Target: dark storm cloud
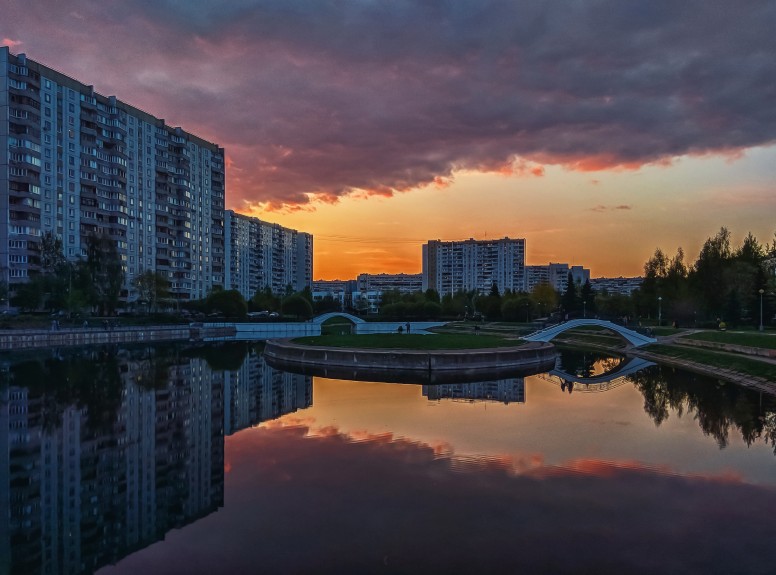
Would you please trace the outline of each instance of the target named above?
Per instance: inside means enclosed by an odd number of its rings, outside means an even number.
[[[776,4],[767,0],[738,3],[705,0],[628,3],[615,0],[567,2],[462,0],[457,2],[295,1],[238,0],[224,4],[199,0],[37,2],[13,0],[8,21],[0,23],[0,37],[23,43],[13,48],[82,79],[94,78],[97,87],[225,145],[230,159],[230,201],[268,202],[274,205],[306,203],[312,196],[331,201],[356,189],[385,195],[452,178],[458,169],[522,174],[527,161],[538,176],[544,163],[582,170],[633,168],[687,154],[727,154],[776,141]]]

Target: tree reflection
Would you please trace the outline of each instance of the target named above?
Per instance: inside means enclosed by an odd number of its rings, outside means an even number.
[[[728,446],[731,430],[737,431],[748,446],[761,438],[776,451],[776,398],[744,387],[664,366],[655,366],[629,376],[644,398],[644,410],[658,426],[667,420],[672,410],[681,417],[685,412],[692,414],[705,435],[713,437],[721,449]]]

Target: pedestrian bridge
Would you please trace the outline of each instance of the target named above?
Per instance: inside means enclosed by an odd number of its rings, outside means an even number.
[[[369,322],[356,316],[342,312],[329,312],[316,317],[311,320],[311,324],[313,324],[320,334],[320,326],[329,319],[335,317],[341,317],[353,323],[352,334],[397,333],[400,327],[403,333],[427,334],[429,328],[441,326],[447,323],[442,321],[405,321]]]
[[[330,313],[325,313],[312,319],[312,323],[320,325],[329,319],[336,317],[342,317],[348,320],[354,324],[362,324],[367,322],[363,319],[358,317],[347,313],[341,312],[328,312]]]
[[[657,342],[655,338],[649,337],[627,328],[609,321],[594,319],[575,319],[551,326],[533,333],[522,338],[529,341],[539,341],[548,342],[558,335],[568,330],[584,326],[597,326],[615,332],[633,346],[638,347]]]

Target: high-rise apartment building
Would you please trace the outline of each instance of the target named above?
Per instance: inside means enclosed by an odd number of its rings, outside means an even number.
[[[579,285],[583,285],[590,280],[590,270],[581,266],[570,266],[565,263],[551,263],[547,265],[538,265],[526,266],[526,290],[530,292],[537,286],[541,284],[548,284],[554,288],[557,292],[562,293],[566,291],[568,284],[568,278],[570,273],[575,284]]]
[[[258,291],[268,287],[276,294],[283,294],[289,285],[295,291],[300,291],[307,287],[312,287],[313,249],[313,237],[309,234],[227,210],[225,214],[225,242],[229,256],[226,269],[226,289],[237,289],[246,299],[250,298]]]
[[[0,274],[11,285],[23,282],[40,268],[40,238],[48,231],[62,239],[65,257],[72,260],[86,255],[87,239],[92,235],[109,237],[116,243],[126,277],[122,295],[125,301],[136,299],[131,281],[146,270],[162,273],[169,280],[171,296],[179,300],[198,299],[225,281],[224,211],[225,187],[224,149],[117,99],[96,93],[93,88],[21,55],[12,55],[7,47],[0,47],[0,250]]]
[[[493,240],[473,240],[444,242],[437,240],[430,241],[423,246],[423,274],[422,290],[434,289],[442,296],[460,291],[469,291],[474,290],[481,294],[487,294],[494,283],[502,294],[507,289],[514,291],[525,291],[525,239],[512,239],[508,238]]]
[[[382,292],[391,290],[395,290],[404,293],[414,293],[422,290],[422,274],[407,274],[403,273],[395,274],[370,274],[364,273],[357,276],[357,288],[359,292],[377,291]]]

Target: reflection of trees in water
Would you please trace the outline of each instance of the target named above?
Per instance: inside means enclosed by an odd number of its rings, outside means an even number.
[[[29,397],[40,402],[43,429],[59,428],[65,410],[74,404],[86,409],[88,426],[93,429],[109,428],[115,419],[115,414],[121,402],[122,380],[116,348],[109,346],[62,354],[55,352],[48,356],[14,363],[9,366],[9,382],[28,388]]]
[[[621,365],[625,359],[619,356],[613,356],[607,353],[563,346],[559,348],[561,368],[567,373],[575,375],[581,378],[589,378],[609,372],[615,369]]]
[[[728,384],[706,377],[664,366],[655,366],[631,375],[631,379],[644,397],[644,409],[658,426],[668,419],[671,409],[681,417],[685,412],[693,415],[704,433],[713,437],[721,448],[728,446],[731,429],[737,428],[746,444],[750,445],[761,438],[776,451],[776,398],[732,384]]]

